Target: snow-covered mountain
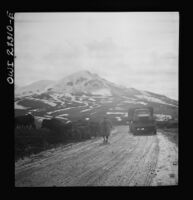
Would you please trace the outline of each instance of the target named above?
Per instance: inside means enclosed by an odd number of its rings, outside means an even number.
[[[75,73],[60,80],[53,86],[51,91],[63,93],[66,92],[75,94],[81,92],[83,92],[93,94],[106,95],[110,96],[111,94],[110,88],[109,87],[106,81],[98,76],[99,75],[91,73],[88,71],[80,71],[76,73]]]
[[[137,90],[133,88],[128,88],[121,86],[119,86],[113,83],[102,78],[96,74],[90,72],[85,70],[86,71],[79,71],[62,79],[57,81],[45,80],[38,81],[31,84],[23,87],[18,87],[18,85],[15,89],[15,96],[27,96],[36,93],[40,94],[41,93],[50,91],[58,93],[72,93],[70,94],[85,93],[99,95],[109,96],[114,95],[128,94],[132,95],[136,94],[140,95],[142,93]]]
[[[174,118],[178,118],[178,102],[163,95],[157,94],[147,91],[143,91],[132,88],[129,88],[117,85],[102,78],[96,74],[86,71],[80,71],[57,81],[53,81],[45,80],[36,82],[22,88],[16,87],[15,90],[15,107],[16,115],[18,115],[30,112],[38,118],[45,118],[56,117],[66,121],[71,121],[80,118],[91,119],[98,119],[106,115],[107,115],[117,121],[127,120],[127,113],[129,108],[135,106],[142,106],[146,105],[153,106],[156,114],[165,115],[169,115]]]

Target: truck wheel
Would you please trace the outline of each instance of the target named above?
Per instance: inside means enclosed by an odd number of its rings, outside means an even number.
[[[154,132],[155,136],[157,134],[157,130],[155,128]]]

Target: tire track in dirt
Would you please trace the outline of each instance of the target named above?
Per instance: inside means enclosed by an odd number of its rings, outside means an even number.
[[[114,173],[108,172],[111,174],[110,178],[107,179],[103,182],[99,182],[99,185],[113,185],[111,186],[120,185],[129,185],[129,182],[132,180],[136,173],[138,173],[138,165],[139,165],[141,160],[144,155],[143,151],[144,152],[147,151],[145,147],[147,146],[148,140],[149,138],[143,136],[141,137],[137,137],[138,141],[139,139],[139,144],[129,159],[125,159],[124,163],[120,163],[122,164],[116,167],[118,168],[115,170],[114,169]]]
[[[78,177],[79,180],[72,180],[71,182],[67,182],[71,185],[75,185],[78,186],[82,185],[86,186],[87,185],[95,185],[97,179],[100,179],[100,177],[108,173],[108,171],[112,170],[118,163],[121,163],[126,154],[132,154],[132,153],[135,149],[135,148],[138,144],[138,140],[137,143],[133,144],[132,148],[128,149],[129,150],[128,152],[123,149],[111,157],[105,160],[104,159],[103,157],[96,157],[89,162],[96,162],[98,163],[98,167],[94,169],[91,168],[91,169],[80,175],[82,176]],[[111,152],[106,152],[109,153]],[[101,156],[100,154],[99,156]]]
[[[157,142],[154,142],[154,140],[148,145],[146,150],[143,154],[136,168],[136,172],[132,179],[130,179],[129,184],[129,186],[145,186],[150,185],[151,182],[154,175],[153,173],[155,169],[157,161],[158,155],[158,147]]]

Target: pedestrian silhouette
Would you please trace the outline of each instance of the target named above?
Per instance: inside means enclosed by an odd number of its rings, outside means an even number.
[[[106,118],[108,117],[104,117],[103,121],[101,123],[101,134],[104,140],[103,139],[103,143],[108,143],[108,139],[110,135],[112,128],[113,128],[112,123],[109,119]]]

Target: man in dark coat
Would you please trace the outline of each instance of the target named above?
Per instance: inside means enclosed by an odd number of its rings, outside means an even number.
[[[108,139],[112,129],[113,128],[112,123],[109,119],[106,118],[108,117],[104,117],[104,119],[101,123],[100,126],[101,124],[101,134],[104,140],[103,142],[106,143],[108,143]]]

